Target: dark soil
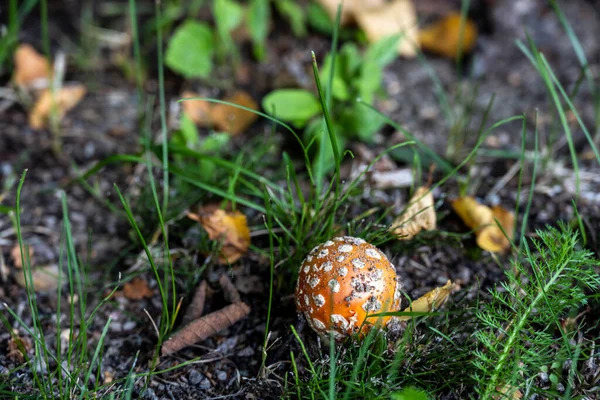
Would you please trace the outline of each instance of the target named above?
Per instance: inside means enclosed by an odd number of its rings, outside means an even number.
[[[21,197],[21,220],[25,242],[33,248],[36,265],[57,264],[64,234],[61,193],[66,195],[75,246],[89,270],[89,309],[114,287],[120,275],[141,274],[156,293],[156,283],[145,262],[139,262],[142,253],[124,213],[110,211],[107,202],[122,210],[112,184],[116,184],[132,203],[133,212],[142,219],[152,210],[143,196],[147,195],[147,171],[133,164],[113,163],[88,180],[95,195],[76,178],[96,163],[114,154],[138,154],[143,150],[135,85],[107,61],[86,72],[71,63],[66,79],[88,82],[89,94],[61,123],[62,151],[55,153],[52,133],[29,129],[25,108],[17,104],[0,113],[0,198],[7,207],[15,204],[16,184],[8,185],[27,168],[27,176]],[[245,398],[250,399],[280,398],[291,349],[297,350],[297,343],[291,339],[290,324],[301,327],[285,275],[276,277],[266,369],[259,376],[267,311],[269,271],[266,259],[250,253],[231,269],[216,266],[192,248],[201,229],[180,218],[173,221],[172,230],[181,236],[173,238],[172,248],[180,252],[174,267],[198,272],[180,274],[177,283],[185,307],[201,273],[212,289],[204,311],[216,310],[226,305],[217,283],[222,273],[229,273],[252,310],[249,317],[205,341],[159,361],[159,371],[200,356],[197,363],[154,377],[143,399]],[[528,118],[527,148],[532,150],[534,118],[537,110],[542,147],[557,123],[539,74],[515,45],[515,39],[526,40],[526,33],[538,44],[566,88],[572,88],[580,72],[573,48],[546,0],[506,1],[472,1],[473,17],[482,31],[474,54],[467,60],[460,73],[453,62],[438,57],[426,58],[452,99],[476,94],[465,129],[465,149],[469,149],[492,94],[496,97],[487,124],[524,113]],[[503,278],[503,268],[489,255],[476,249],[473,238],[467,235],[461,241],[448,239],[443,232],[467,232],[465,227],[451,211],[447,200],[458,196],[458,183],[453,179],[434,192],[441,217],[438,236],[424,235],[411,243],[387,244],[382,248],[396,266],[407,294],[413,299],[451,279],[465,289],[467,298],[475,298]],[[418,59],[400,59],[387,69],[384,79],[387,96],[377,107],[438,153],[445,156],[449,127],[441,110],[430,74]],[[102,308],[87,332],[94,345],[108,318],[112,317],[103,358],[101,376],[125,377],[137,358],[137,372],[145,373],[157,337],[143,309],[158,320],[162,306],[158,296],[135,301],[119,295]],[[233,84],[231,69],[223,68],[216,73],[227,78],[228,86],[245,89],[258,98],[276,87],[312,87],[310,49],[322,57],[330,46],[329,38],[313,33],[301,41],[293,37],[284,24],[277,24],[268,42],[267,61],[260,65],[244,58]],[[561,220],[573,221],[575,188],[568,149],[564,142],[539,169],[527,233]],[[517,176],[494,188],[518,160],[498,158],[479,156],[471,193],[489,203],[513,208],[517,198]],[[561,4],[597,74],[600,58],[600,3],[592,1],[568,1]],[[600,168],[591,161],[581,166],[582,186],[577,208],[587,228],[590,247],[600,255]],[[77,38],[80,33],[74,22],[79,9],[67,0],[50,1],[50,27],[53,51],[67,51],[64,38]],[[408,199],[408,189],[373,189],[368,187],[356,213],[375,207],[398,207]],[[9,305],[30,327],[31,321],[25,290],[2,273],[0,301]],[[0,375],[10,383],[8,389],[23,391],[31,384],[31,374],[6,374],[18,365],[4,353],[11,335],[0,329]],[[521,122],[503,125],[486,139],[486,148],[520,152]],[[62,310],[56,310],[56,294],[42,293],[36,295],[41,317],[48,328],[47,341],[53,344],[55,313],[62,312],[67,328],[68,312],[66,300]],[[9,217],[0,213],[0,267],[14,270],[10,251],[18,243]],[[166,85],[168,101],[175,101],[184,87],[218,97],[227,92],[206,84],[190,83],[168,73]],[[375,154],[404,139],[402,133],[387,129],[378,135],[371,150]],[[586,124],[593,127],[592,96],[584,85],[576,103]],[[248,132],[234,139],[233,148],[242,148],[247,141],[263,136],[271,128],[261,121]],[[38,22],[34,16],[23,27],[22,39],[40,47]],[[526,169],[519,207],[522,217],[532,177],[530,164]],[[100,22],[121,31],[126,30],[126,16],[100,18]],[[573,124],[577,151],[590,151],[582,132]],[[248,212],[250,227],[263,228],[262,214]],[[299,331],[306,343],[315,343],[315,335],[307,328]],[[149,92],[156,92],[157,82],[151,77],[144,85]],[[263,236],[252,237],[257,247],[269,247]],[[406,166],[400,160],[391,161],[394,168]],[[435,0],[428,0],[417,6],[423,9]],[[13,322],[13,327],[23,336],[25,331]],[[1,82],[9,84],[6,70]],[[507,267],[507,259],[500,256],[500,263]],[[465,156],[460,149],[454,155],[459,158]],[[430,8],[426,17],[436,18]],[[281,160],[269,160],[276,166]]]

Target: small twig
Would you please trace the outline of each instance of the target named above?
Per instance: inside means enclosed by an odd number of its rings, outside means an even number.
[[[182,320],[182,324],[185,325],[192,321],[201,317],[203,312],[204,305],[206,297],[207,283],[204,279],[198,286],[190,304],[187,309],[185,314]]]
[[[249,306],[244,303],[236,303],[228,306],[218,311],[213,312],[190,323],[184,327],[165,342],[162,347],[161,355],[165,356],[176,352],[188,346],[206,339],[212,336],[222,330],[231,326],[235,323],[249,314],[250,310]]]
[[[223,290],[225,299],[229,302],[233,304],[242,302],[239,293],[228,276],[227,274],[223,274],[218,281],[220,285]]]

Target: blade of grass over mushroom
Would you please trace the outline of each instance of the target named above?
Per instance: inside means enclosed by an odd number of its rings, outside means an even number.
[[[177,101],[180,102],[190,100],[199,100],[226,105],[244,110],[255,114],[265,118],[281,126],[291,133],[297,141],[301,147],[303,154],[305,163],[307,167],[306,171],[312,184],[316,184],[313,177],[311,164],[307,149],[302,140],[294,130],[287,124],[269,115],[253,109],[237,104],[213,98],[195,97],[190,98],[183,98]]]

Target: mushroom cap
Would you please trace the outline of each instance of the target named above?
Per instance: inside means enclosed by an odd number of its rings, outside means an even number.
[[[401,298],[400,294],[401,284],[397,278],[396,271],[383,252],[360,238],[345,236],[334,238],[314,248],[307,256],[301,265],[295,294],[297,309],[303,313],[312,329],[323,336],[327,336],[329,331],[333,331],[334,337],[339,340],[354,334],[364,335],[375,324],[385,325],[391,317],[365,318],[369,315],[387,311],[395,311],[400,308]]]

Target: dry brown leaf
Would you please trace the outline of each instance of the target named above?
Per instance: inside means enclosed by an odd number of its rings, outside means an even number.
[[[135,277],[135,278],[125,284],[123,288],[123,293],[126,298],[133,300],[140,300],[144,298],[148,298],[152,297],[154,293],[149,287],[147,281],[139,277]]]
[[[208,206],[199,214],[188,213],[188,217],[197,221],[201,224],[208,234],[211,240],[220,240],[222,244],[219,258],[219,262],[224,264],[233,263],[246,253],[250,244],[250,231],[247,225],[247,220],[245,215],[237,211],[231,212],[227,212],[221,209],[216,209],[212,206]]]
[[[455,288],[455,286],[449,279],[443,287],[438,287],[427,293],[411,303],[411,306],[407,307],[403,312],[432,312],[441,307],[447,300],[452,292]],[[408,320],[412,318],[411,316],[399,316],[398,320]]]
[[[58,287],[58,277],[59,271],[58,266],[54,265],[39,267],[33,268],[31,274],[33,282],[33,289],[37,292],[43,292],[53,290]],[[25,270],[18,270],[13,275],[17,283],[24,288],[26,287],[26,281],[24,276]]]
[[[29,125],[34,129],[38,130],[43,128],[47,123],[54,109],[55,109],[59,120],[71,109],[77,105],[85,95],[87,91],[84,85],[79,84],[66,86],[59,89],[57,93],[53,94],[51,90],[45,89],[41,94],[29,114]]]
[[[227,132],[233,135],[237,135],[245,131],[259,117],[256,113],[251,112],[235,107],[224,104],[215,104],[212,109],[211,118],[214,125],[217,129]],[[225,101],[245,107],[254,110],[258,110],[258,105],[250,95],[242,91],[239,91],[230,97],[223,100]]]
[[[201,317],[203,312],[206,297],[207,287],[207,283],[204,279],[198,286],[190,304],[187,309],[182,319],[182,324],[184,325],[192,321]]]
[[[355,17],[359,26],[365,33],[369,42],[374,43],[383,38],[398,34],[403,34],[398,44],[398,51],[400,55],[411,57],[416,56],[416,48],[418,48],[418,35],[417,18],[415,8],[410,0],[395,0],[381,7],[370,9],[365,9],[355,13]]]
[[[483,249],[492,252],[503,252],[509,249],[513,234],[515,221],[513,213],[500,206],[496,206],[490,208],[477,202],[473,197],[467,196],[452,201],[452,207],[454,210],[468,227],[475,230],[477,245]],[[506,232],[508,238],[503,234],[502,229]],[[500,223],[501,229],[496,222]]]
[[[434,201],[432,193],[429,187],[420,187],[415,192],[409,202],[409,206],[393,223],[391,229],[397,235],[399,240],[409,240],[422,230],[432,230],[436,229],[436,214],[434,206]]]
[[[32,347],[32,342],[27,338],[14,335],[10,338],[8,342],[6,355],[9,360],[19,365],[25,363],[25,355],[30,351]]]
[[[13,261],[13,265],[20,270],[23,266],[20,245],[16,244],[12,249],[10,254]],[[32,247],[28,245],[28,249],[30,265],[34,265],[34,257],[33,259],[34,252]],[[27,257],[25,260],[27,261]]]
[[[460,50],[464,54],[470,53],[473,49],[477,38],[477,29],[475,24],[469,19],[465,19],[464,26],[461,33],[461,14],[454,12],[445,17],[428,27],[420,31],[418,35],[419,42],[423,50],[450,58],[456,58]]]
[[[48,80],[51,75],[51,67],[49,62],[44,56],[39,53],[29,44],[20,44],[14,54],[14,58],[15,70],[13,78],[13,82],[17,85],[23,88],[28,88],[34,85],[41,80]]]
[[[207,101],[199,100],[187,100],[182,102],[183,111],[197,126],[208,127],[212,126],[212,118],[211,116],[213,104]],[[186,98],[203,97],[196,93],[189,91],[184,91],[182,94],[182,98]]]
[[[178,351],[188,346],[204,340],[214,335],[220,331],[232,325],[249,314],[251,308],[244,303],[236,303],[227,306],[220,310],[213,312],[193,321],[177,332],[166,341],[164,343],[161,350],[162,355],[168,355]]]
[[[230,279],[225,273],[219,278],[219,283],[224,292],[224,296],[227,301],[231,303],[237,303],[241,302],[241,299],[239,293],[234,285]]]

